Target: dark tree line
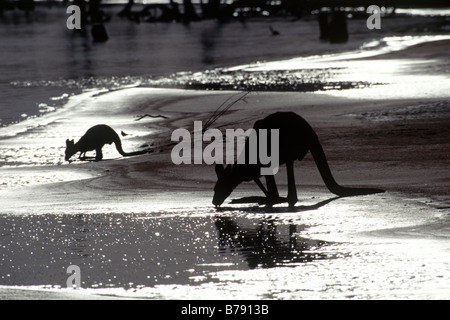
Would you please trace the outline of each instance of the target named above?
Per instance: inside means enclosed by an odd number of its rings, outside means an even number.
[[[150,22],[167,22],[172,21],[187,22],[208,19],[228,20],[234,17],[242,17],[260,15],[264,12],[264,15],[289,15],[299,17],[306,13],[326,7],[329,8],[352,7],[367,7],[373,4],[373,0],[283,0],[279,1],[265,0],[235,0],[229,4],[226,0],[199,0],[199,9],[195,7],[191,0],[169,0],[169,3],[162,3],[167,1],[162,0],[160,4],[155,4],[139,5],[133,0],[129,0],[121,11],[119,15],[128,18],[137,22],[145,21]],[[375,5],[389,7],[448,7],[448,0],[377,0]],[[17,8],[29,13],[35,9],[35,0],[0,0],[0,12]],[[99,8],[101,4],[101,0],[64,0],[63,3],[67,3],[72,2],[82,7],[95,7]],[[102,5],[108,4],[108,1],[103,1]],[[48,3],[57,2],[52,0],[48,0]]]

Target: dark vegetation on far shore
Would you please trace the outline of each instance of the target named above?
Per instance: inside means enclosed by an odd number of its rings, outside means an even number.
[[[204,20],[215,20],[222,23],[232,20],[239,20],[243,21],[249,18],[284,17],[292,19],[299,19],[313,15],[317,17],[320,34],[320,39],[334,43],[343,43],[348,41],[347,19],[367,19],[373,12],[367,8],[374,4],[370,0],[350,0],[346,1],[332,0],[235,0],[231,2],[224,0],[193,0],[198,2],[193,4],[191,0],[161,0],[162,3],[156,3],[144,4],[136,2],[138,0],[128,0],[118,4],[112,4],[105,0],[65,0],[61,1],[51,0],[44,1],[26,0],[0,0],[0,21],[6,17],[8,11],[14,13],[14,22],[17,23],[17,11],[23,11],[28,20],[31,21],[36,6],[48,7],[77,5],[80,10],[79,19],[79,26],[73,31],[84,31],[89,28],[94,42],[106,42],[109,38],[105,24],[115,16],[121,19],[126,19],[134,23],[150,23],[154,22],[167,23],[181,23],[188,24],[192,22]],[[380,7],[380,14],[385,17],[390,16],[396,16],[396,7],[424,7],[423,1],[388,0],[378,0],[376,5]],[[448,6],[448,0],[431,0],[426,3],[427,8]],[[106,13],[104,9],[113,5],[119,8],[115,14]],[[281,33],[270,26],[270,32],[274,37]]]
[[[50,7],[57,5],[68,6],[72,4],[80,6],[83,23],[105,21],[112,19],[102,12],[101,7],[114,5],[123,7],[117,15],[138,23],[143,22],[181,22],[186,23],[208,19],[216,19],[222,23],[232,19],[244,19],[250,17],[263,17],[286,16],[298,18],[322,11],[333,13],[341,11],[351,12],[353,18],[365,18],[369,15],[365,9],[374,4],[372,0],[283,0],[276,1],[270,0],[235,0],[231,2],[224,0],[193,0],[197,2],[192,4],[192,0],[163,0],[159,3],[142,4],[137,0],[124,0],[124,4],[112,4],[105,0],[49,0],[45,1],[25,0],[0,0],[0,20],[4,12],[15,10],[22,10],[29,16],[38,5]],[[382,14],[395,14],[395,9],[399,7],[449,7],[448,0],[430,0],[426,1],[412,0],[377,0],[376,5],[384,9]]]

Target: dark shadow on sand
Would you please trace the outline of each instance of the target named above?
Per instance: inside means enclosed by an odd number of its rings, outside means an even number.
[[[301,212],[320,209],[320,207],[324,206],[333,201],[345,197],[337,196],[324,200],[312,205],[285,206],[281,207],[263,206],[262,205],[266,199],[266,197],[256,196],[250,196],[237,199],[234,199],[229,203],[234,204],[245,204],[254,203],[259,206],[244,207],[227,207],[223,206],[215,208],[219,212],[234,211],[238,210],[239,211],[253,213],[274,213],[297,212]]]

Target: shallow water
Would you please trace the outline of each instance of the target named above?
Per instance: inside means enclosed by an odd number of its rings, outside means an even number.
[[[226,206],[218,212],[209,206],[201,205],[209,196],[201,194],[178,194],[187,202],[194,202],[191,208],[186,206],[145,213],[127,213],[117,214],[105,212],[120,212],[123,201],[117,209],[105,202],[102,213],[83,212],[66,214],[0,215],[2,244],[0,251],[3,272],[0,280],[4,290],[35,290],[36,294],[58,293],[123,297],[169,299],[321,299],[446,299],[448,295],[449,265],[448,256],[449,222],[445,212],[429,204],[406,199],[402,195],[392,194],[334,199],[325,193],[315,192],[315,198],[304,201],[293,210],[282,206],[269,209],[245,205]],[[66,288],[67,267],[76,264],[81,270],[81,290],[71,291]],[[141,199],[141,205],[149,202]]]

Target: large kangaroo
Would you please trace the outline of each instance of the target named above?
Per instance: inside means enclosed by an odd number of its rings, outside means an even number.
[[[122,148],[121,141],[117,133],[109,126],[102,124],[91,127],[75,144],[73,140],[66,139],[65,161],[69,161],[72,156],[78,152],[80,152],[79,158],[83,157],[87,151],[95,150],[96,154],[95,161],[99,161],[103,159],[102,148],[105,144],[110,144],[114,143],[118,152],[123,156],[130,156],[139,155],[151,152],[151,149],[147,149],[139,151],[127,153]]]
[[[266,196],[268,205],[285,202],[292,206],[298,201],[295,183],[293,167],[294,160],[302,160],[310,150],[324,182],[329,190],[336,195],[341,196],[363,195],[384,192],[384,190],[372,188],[352,188],[340,186],[333,177],[327,162],[326,157],[316,134],[310,125],[300,116],[292,112],[277,112],[255,122],[254,127],[257,133],[262,129],[279,129],[279,164],[286,164],[287,169],[288,187],[287,199],[279,196],[275,180],[273,175],[265,175],[267,190],[259,179],[261,175],[260,172],[261,164],[238,164],[228,165],[225,169],[223,165],[217,164],[215,168],[218,179],[214,189],[213,204],[217,206],[221,205],[224,201],[241,182],[254,180]],[[248,139],[244,148],[248,149]]]

